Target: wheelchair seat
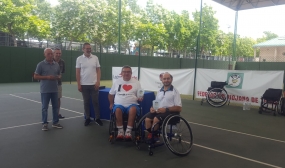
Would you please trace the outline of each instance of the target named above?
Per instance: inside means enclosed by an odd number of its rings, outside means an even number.
[[[118,129],[116,125],[116,117],[115,113],[111,111],[110,110],[110,115],[109,132],[109,142],[111,142],[111,144],[115,143],[116,137],[118,134]],[[132,134],[133,138],[131,139],[134,139],[134,135],[136,130],[136,124],[139,120],[141,116],[142,110],[140,105],[139,108],[140,109],[137,113],[132,131],[133,132],[135,132]],[[123,113],[122,119],[123,123],[123,129],[126,130],[128,122],[128,115],[127,113]]]

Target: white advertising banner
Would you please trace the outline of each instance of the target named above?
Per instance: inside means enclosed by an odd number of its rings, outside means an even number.
[[[112,79],[113,83],[118,79],[122,77],[121,74],[122,67],[112,67]],[[131,67],[132,69],[132,78],[138,79],[138,67]]]
[[[191,95],[193,94],[193,88],[194,82],[193,84],[194,74],[194,69],[159,69],[145,68],[141,68],[140,71],[140,82],[143,89],[151,91],[157,91],[163,86],[161,81],[160,80],[159,76],[161,73],[168,72],[173,76],[173,80],[172,85],[178,90],[180,94]]]
[[[226,70],[204,69],[197,69],[196,90],[195,94],[196,98],[202,98],[206,97],[208,87],[210,87],[212,81],[216,81],[225,82],[225,81],[229,84],[225,88],[229,96],[230,101],[234,103],[242,103],[245,101],[249,101],[253,105],[260,106],[261,97],[268,88],[282,89],[283,85],[283,79],[284,71],[253,71],[231,70]]]

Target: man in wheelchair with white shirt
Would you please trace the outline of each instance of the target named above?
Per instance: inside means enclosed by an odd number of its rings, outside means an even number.
[[[152,136],[156,136],[158,135],[153,135],[151,134],[158,130],[159,126],[160,125],[156,123],[162,122],[168,115],[175,113],[173,114],[178,114],[181,112],[182,108],[181,98],[179,93],[177,89],[173,87],[172,83],[173,79],[172,75],[167,72],[163,74],[162,79],[163,86],[157,93],[156,97],[156,101],[159,102],[159,107],[156,111],[152,106],[150,109],[150,113],[148,113],[145,119],[145,127],[148,133],[148,134],[147,138],[151,140]]]
[[[137,113],[138,112],[140,111],[138,101],[142,101],[144,97],[138,97],[137,92],[141,89],[141,85],[137,79],[132,78],[132,70],[130,66],[126,65],[122,67],[122,71],[121,72],[122,78],[118,79],[112,86],[109,92],[108,99],[109,99],[110,107],[109,107],[112,112],[115,113],[116,122],[116,126],[118,130],[118,133],[116,139],[119,140],[129,140],[133,139],[131,134],[134,124]],[[123,126],[123,114],[127,114],[128,116],[128,120],[127,124],[126,131],[124,131]]]

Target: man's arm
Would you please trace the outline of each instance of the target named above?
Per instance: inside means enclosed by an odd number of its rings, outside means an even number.
[[[62,63],[63,67],[62,65],[62,71],[61,72],[62,74],[65,73],[65,63],[62,59]]]
[[[58,77],[52,76],[42,76],[38,74],[34,73],[34,79],[39,80],[58,80]]]
[[[110,109],[111,111],[114,105],[114,98],[115,96],[110,94],[109,93],[108,98],[110,104],[110,108],[109,106]]]
[[[155,112],[160,113],[164,113],[168,111],[170,112],[179,113],[182,111],[182,107],[180,106],[174,106],[165,108],[160,108]],[[152,109],[151,107],[151,111],[152,113]]]
[[[80,81],[80,74],[81,68],[76,68],[76,79],[78,87],[78,89],[81,93],[82,91]]]
[[[168,107],[170,113],[171,112],[178,112],[178,113],[182,111],[182,107],[180,106],[174,106],[172,107]]]
[[[95,89],[99,89],[100,83],[101,74],[101,70],[100,67],[97,67],[96,69],[97,77],[97,81],[95,85]]]

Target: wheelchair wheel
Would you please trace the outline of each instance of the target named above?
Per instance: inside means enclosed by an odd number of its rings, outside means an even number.
[[[226,90],[222,88],[212,88],[212,89],[208,91],[208,93],[206,97],[207,102],[212,106],[215,107],[221,107],[225,105],[227,103],[228,99],[228,95]]]
[[[115,118],[114,114],[112,114],[110,115],[109,130],[109,142],[111,142],[113,144],[115,142],[116,132],[116,127]]]
[[[147,114],[145,114],[145,115],[141,117],[139,121],[137,122],[135,134],[135,142],[139,150],[139,143],[144,141],[146,137],[145,134],[145,119]]]
[[[164,142],[168,149],[174,154],[179,156],[183,156],[188,155],[191,150],[193,143],[193,137],[191,128],[187,121],[179,115],[170,115],[163,121],[162,128],[162,134]]]

